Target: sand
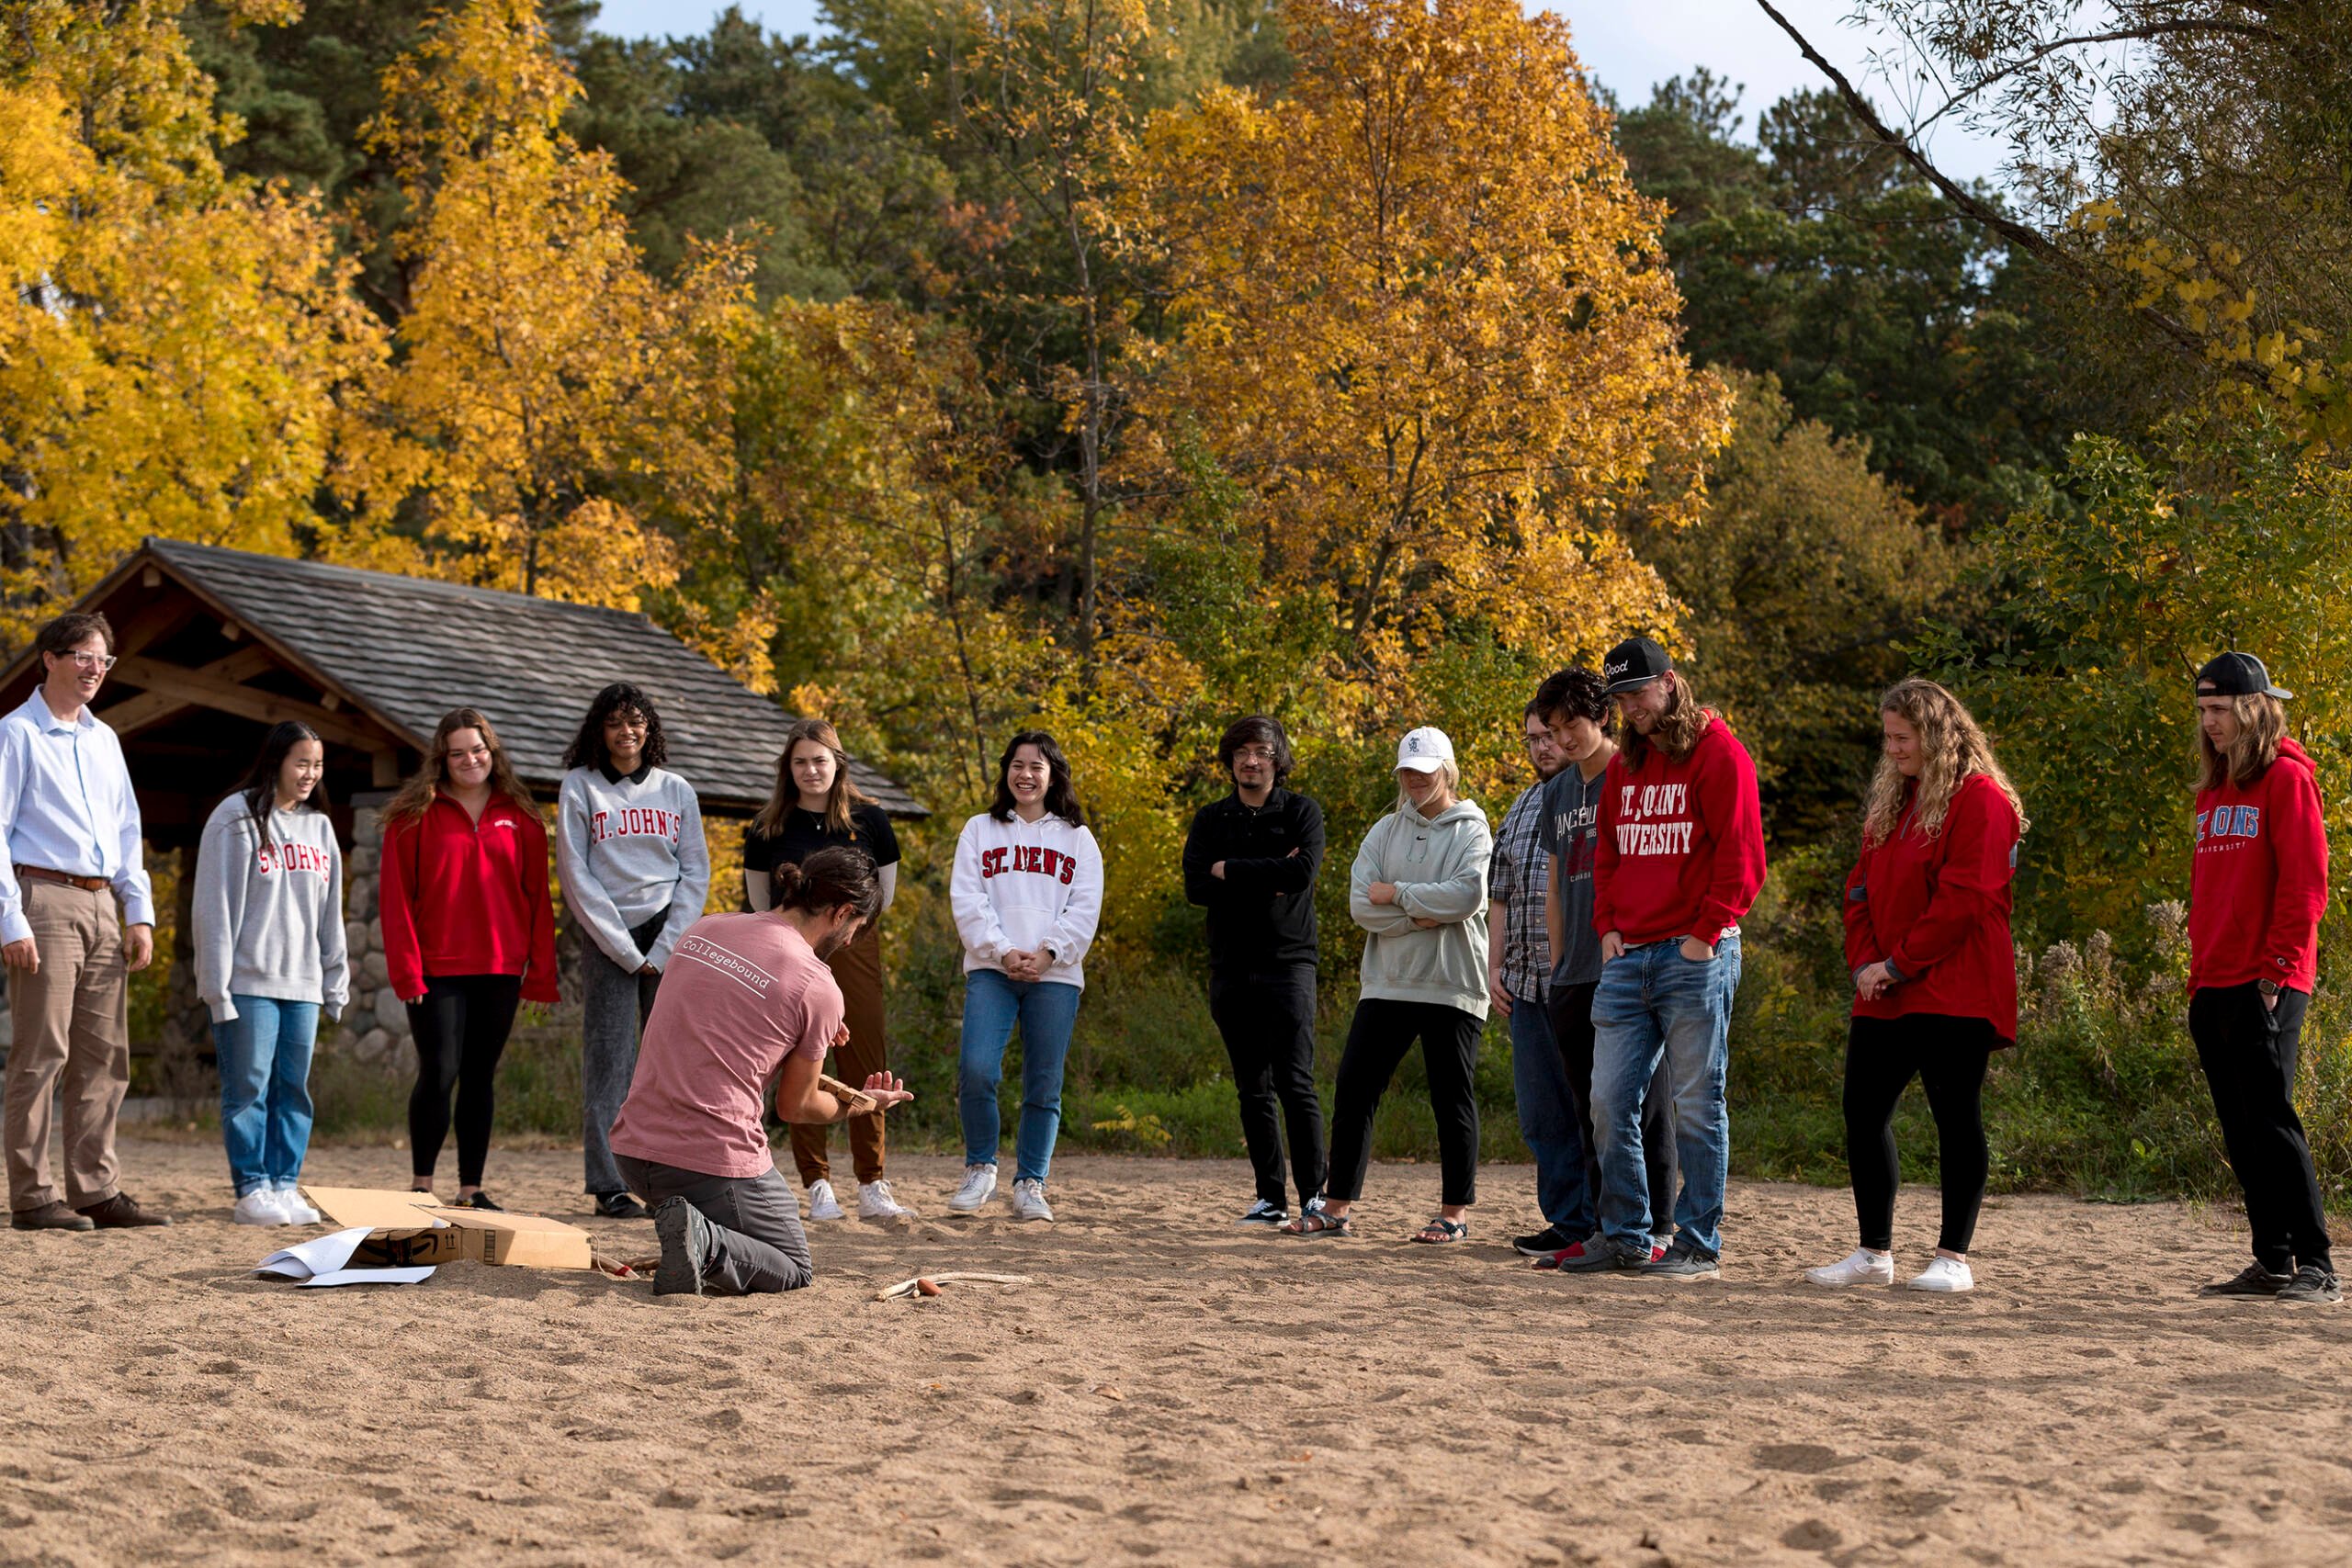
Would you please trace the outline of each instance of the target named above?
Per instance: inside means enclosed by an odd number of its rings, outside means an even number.
[[[1469,1245],[1407,1245],[1437,1195],[1433,1167],[1376,1168],[1353,1242],[1286,1240],[1230,1228],[1249,1186],[1240,1165],[1070,1157],[1056,1166],[1057,1224],[1017,1226],[1007,1218],[815,1227],[820,1280],[807,1292],[748,1301],[672,1299],[580,1273],[452,1266],[423,1286],[304,1292],[244,1271],[289,1233],[232,1227],[217,1149],[141,1141],[123,1149],[131,1190],[181,1216],[170,1231],[1,1236],[0,1562],[332,1562],[580,1563],[691,1562],[1069,1563],[2326,1562],[2352,1555],[2352,1310],[2198,1301],[2192,1286],[2240,1265],[2235,1215],[2034,1198],[1995,1201],[1978,1236],[1979,1291],[1960,1298],[1808,1288],[1798,1271],[1847,1250],[1851,1216],[1842,1191],[1742,1183],[1730,1193],[1726,1273],[1702,1283],[1537,1275],[1507,1247],[1532,1219],[1528,1169],[1487,1167]],[[586,1218],[575,1152],[497,1153],[492,1189],[512,1205],[577,1217],[619,1251],[639,1250],[651,1227]],[[310,1169],[321,1185],[401,1185],[404,1156],[386,1149],[322,1149]],[[1032,1287],[952,1286],[936,1301],[875,1303],[874,1290],[910,1274],[959,1269],[1033,1274]],[[943,1215],[948,1160],[894,1160],[901,1198]],[[1916,1268],[1932,1239],[1933,1193],[1902,1194],[1899,1258]]]

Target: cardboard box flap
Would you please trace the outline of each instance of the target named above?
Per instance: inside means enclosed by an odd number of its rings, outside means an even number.
[[[370,1237],[371,1243],[399,1239],[413,1242],[417,1233],[443,1229],[448,1234],[427,1245],[397,1249],[435,1262],[469,1259],[493,1265],[589,1269],[594,1267],[592,1238],[586,1231],[563,1222],[541,1216],[439,1206],[429,1193],[380,1190],[303,1188],[312,1202],[336,1224],[346,1227],[365,1226],[386,1235]]]
[[[346,1228],[365,1225],[373,1228],[420,1228],[445,1222],[435,1212],[440,1207],[432,1193],[387,1190],[356,1190],[303,1186],[302,1192],[336,1225]]]

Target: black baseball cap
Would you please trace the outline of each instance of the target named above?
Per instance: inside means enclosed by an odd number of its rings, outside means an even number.
[[[1606,694],[1613,695],[1643,687],[1671,671],[1674,665],[1659,643],[1645,636],[1623,640],[1610,650],[1601,665]]]
[[[2250,653],[2229,651],[2216,656],[2197,672],[2196,682],[2199,695],[2237,695],[2260,694],[2281,700],[2291,699],[2294,694],[2273,684],[2263,661]]]

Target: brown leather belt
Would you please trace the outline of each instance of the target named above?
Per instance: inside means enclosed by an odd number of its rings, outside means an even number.
[[[20,880],[27,878],[61,884],[86,891],[102,891],[111,886],[109,880],[104,877],[74,875],[42,867],[17,864],[13,867],[16,876]]]

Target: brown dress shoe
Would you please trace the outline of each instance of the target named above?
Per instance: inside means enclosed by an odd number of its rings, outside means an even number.
[[[173,1220],[168,1216],[145,1211],[129,1194],[119,1193],[99,1203],[84,1207],[75,1212],[85,1217],[96,1228],[126,1228],[172,1225]]]
[[[70,1209],[62,1201],[53,1201],[36,1208],[13,1212],[11,1223],[14,1229],[26,1231],[51,1230],[71,1231],[87,1231],[95,1228],[93,1220]]]

